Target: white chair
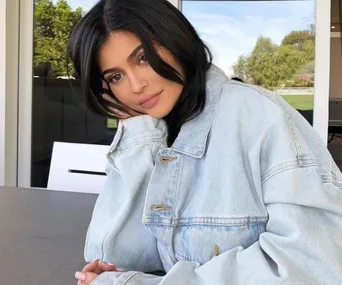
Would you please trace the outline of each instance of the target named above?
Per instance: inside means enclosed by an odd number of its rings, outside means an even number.
[[[86,144],[54,142],[53,150],[49,174],[48,185],[48,190],[53,190],[73,192],[94,193],[99,193],[104,183],[105,177],[106,155],[110,146]]]

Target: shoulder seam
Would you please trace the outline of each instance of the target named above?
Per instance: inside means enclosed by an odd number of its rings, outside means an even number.
[[[265,97],[271,101],[280,108],[283,114],[285,115],[287,124],[288,127],[297,153],[297,161],[300,165],[301,161],[301,157],[303,157],[303,151],[300,145],[292,123],[291,122],[288,112],[284,109],[284,107],[275,100],[269,96],[268,95],[267,93],[274,93],[273,91],[267,90],[262,88],[262,87],[236,82],[231,82],[232,84],[237,85],[244,86],[255,91],[264,97]]]

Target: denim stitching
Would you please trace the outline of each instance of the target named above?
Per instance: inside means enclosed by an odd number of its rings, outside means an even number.
[[[295,160],[283,163],[272,168],[268,170],[265,174],[261,175],[261,184],[264,184],[268,180],[274,176],[285,171],[296,168],[305,168],[314,166],[318,166],[318,164],[315,159],[310,157],[307,158],[301,157],[302,163],[299,163],[298,160]]]
[[[268,216],[260,217],[251,217],[235,218],[207,217],[185,218],[152,217],[144,216],[142,220],[144,224],[157,224],[170,226],[174,227],[179,226],[200,225],[219,226],[230,226],[234,227],[243,226],[248,224],[253,225],[257,223],[263,223],[268,220]]]
[[[287,124],[295,146],[297,153],[297,157],[300,163],[300,159],[303,154],[303,152],[300,144],[292,124],[288,113],[284,108],[278,101],[271,97],[272,92],[271,91],[267,91],[258,86],[244,85],[244,86],[249,88],[252,89],[270,100],[276,104],[283,112],[286,118]],[[232,84],[241,85],[243,84],[236,82],[232,82]]]

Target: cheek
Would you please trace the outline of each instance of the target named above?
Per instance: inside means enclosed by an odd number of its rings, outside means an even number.
[[[131,105],[130,101],[133,101],[129,99],[132,97],[130,96],[129,95],[129,90],[123,85],[119,87],[117,87],[111,88],[114,95],[122,104],[127,105]]]
[[[148,66],[144,71],[144,76],[146,80],[147,80],[150,87],[153,87],[158,86],[163,84],[163,82],[165,79],[159,75],[159,74],[155,72],[151,66]]]
[[[178,84],[173,82],[173,83],[170,84],[170,89],[172,93],[172,96],[171,96],[173,100],[177,100],[179,97],[183,89],[183,86],[182,86]]]

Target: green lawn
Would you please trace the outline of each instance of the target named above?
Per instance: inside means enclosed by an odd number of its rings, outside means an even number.
[[[313,110],[313,95],[282,95],[283,98],[291,105],[296,109],[305,110]]]

